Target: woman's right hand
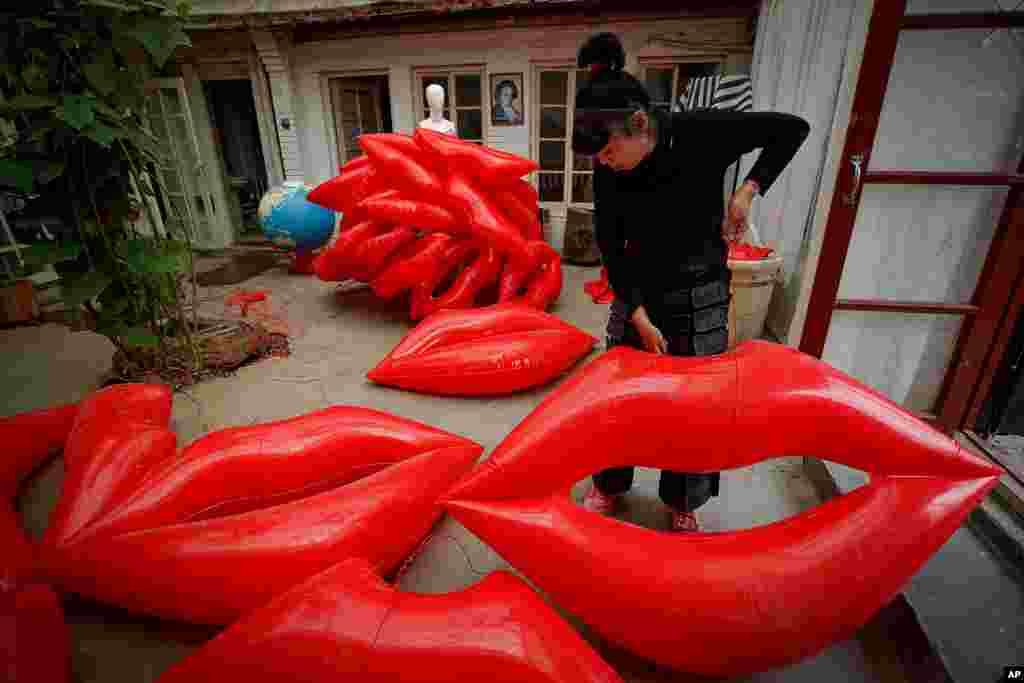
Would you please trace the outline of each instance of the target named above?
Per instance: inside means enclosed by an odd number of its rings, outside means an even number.
[[[667,353],[667,343],[664,337],[660,331],[649,319],[643,306],[639,306],[634,312],[632,316],[632,321],[636,329],[640,336],[646,350],[651,353],[659,354],[663,354]]]

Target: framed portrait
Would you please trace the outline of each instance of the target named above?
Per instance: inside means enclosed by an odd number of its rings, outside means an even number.
[[[520,126],[524,124],[524,107],[523,73],[515,74],[490,74],[491,110],[491,125],[498,126]]]

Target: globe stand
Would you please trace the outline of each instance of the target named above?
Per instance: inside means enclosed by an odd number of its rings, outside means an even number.
[[[314,262],[316,257],[316,253],[312,251],[296,251],[293,258],[290,268],[290,272],[294,274],[310,275],[314,273]]]

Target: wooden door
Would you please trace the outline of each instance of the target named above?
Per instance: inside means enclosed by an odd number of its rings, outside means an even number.
[[[164,157],[157,166],[157,181],[167,209],[164,224],[175,237],[186,236],[199,247],[220,246],[225,234],[231,234],[230,220],[226,207],[214,191],[215,185],[203,155],[196,132],[188,93],[183,77],[152,80],[146,86],[151,96],[148,102],[147,123],[164,148]]]
[[[836,187],[829,213],[800,348],[839,367],[948,430],[963,427],[996,335],[1020,308],[1009,303],[1024,262],[1024,183],[1021,164],[1024,121],[1019,105],[1024,99],[1024,57],[1019,36],[1008,32],[1024,24],[1023,12],[991,12],[991,1],[876,0],[871,19]],[[944,12],[950,6],[967,11]]]

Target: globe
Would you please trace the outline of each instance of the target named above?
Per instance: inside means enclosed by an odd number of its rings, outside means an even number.
[[[334,211],[309,202],[306,198],[312,187],[301,183],[285,183],[284,185],[272,188],[262,197],[258,209],[258,219],[265,235],[276,244],[283,246],[294,247],[297,252],[310,252],[323,246],[332,236],[337,216]]]

